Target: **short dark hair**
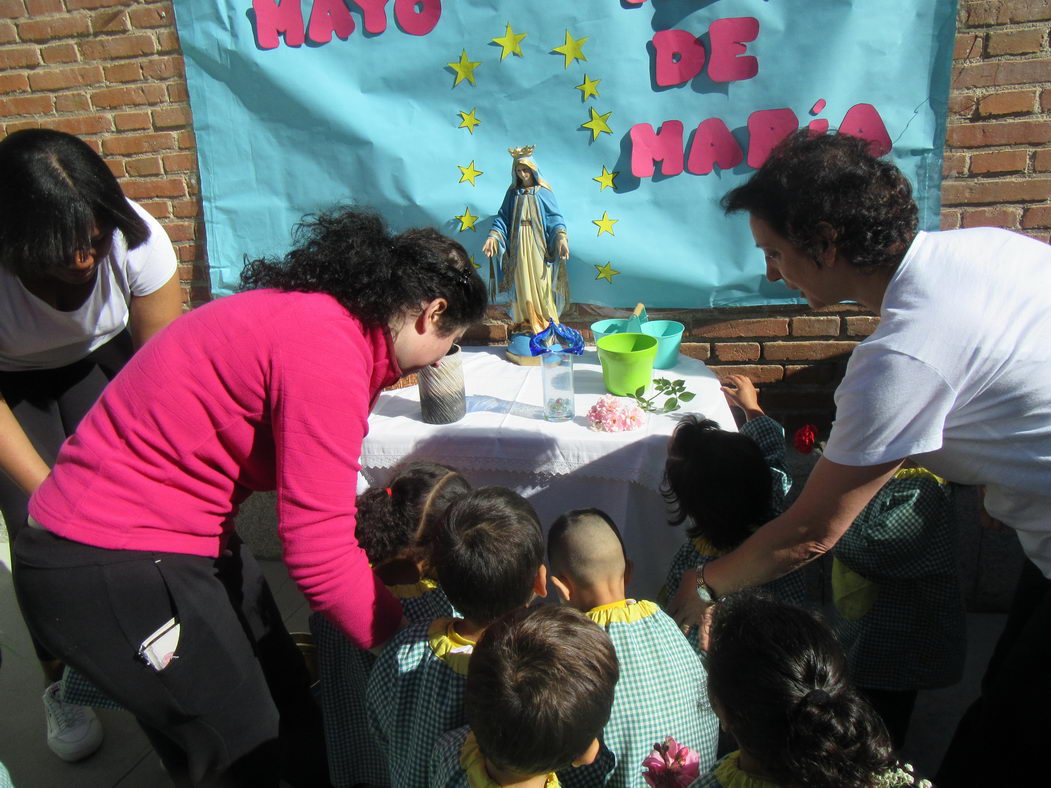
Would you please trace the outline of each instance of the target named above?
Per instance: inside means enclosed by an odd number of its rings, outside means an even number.
[[[729,595],[715,606],[707,663],[709,692],[741,747],[760,763],[764,772],[780,784],[806,785],[821,788],[870,788],[874,777],[894,765],[889,737],[879,716],[848,683],[846,657],[832,630],[815,614],[751,591]]]
[[[472,654],[464,698],[465,715],[483,754],[496,765],[524,774],[539,775],[565,768],[587,751],[593,740],[599,737],[609,718],[619,674],[616,652],[606,632],[580,612],[566,605],[541,605],[528,609],[518,609],[503,616],[487,629]]]
[[[726,213],[746,211],[768,223],[772,229],[816,261],[827,240],[821,225],[831,227],[837,249],[851,265],[865,269],[896,268],[916,233],[919,215],[909,182],[898,168],[890,162],[872,155],[867,141],[842,133],[815,134],[806,129],[800,129],[783,140],[747,182],[727,193],[720,202]]]
[[[364,323],[371,326],[386,326],[400,314],[418,311],[422,303],[441,297],[449,304],[440,317],[439,329],[446,335],[483,319],[488,292],[462,245],[431,228],[414,229],[392,236],[380,215],[365,209],[343,207],[305,218],[294,230],[294,248],[281,259],[263,258],[247,262],[241,276],[241,289],[272,288],[288,291],[321,292],[331,295]]]
[[[605,522],[619,543],[626,564],[628,559],[622,535],[610,515],[600,509],[592,507],[571,510],[558,517],[548,530],[547,541],[547,548],[549,565],[551,572],[560,573],[573,569],[567,565],[568,559],[566,545],[566,539],[571,529],[579,525],[583,521],[597,519]]]
[[[25,278],[46,276],[72,265],[76,255],[90,252],[95,231],[111,234],[120,230],[129,249],[141,246],[150,235],[149,227],[128,201],[109,167],[89,145],[75,136],[59,131],[36,128],[14,132],[0,142],[0,263],[12,273]]]
[[[491,486],[475,489],[450,505],[440,526],[435,530],[432,559],[441,587],[452,604],[464,617],[481,626],[486,626],[504,613],[527,604],[532,596],[535,578],[543,561],[544,549],[542,530],[535,510],[522,496],[506,488]]]
[[[693,522],[686,529],[691,537],[702,536],[720,551],[733,550],[757,527],[772,517],[772,479],[770,469],[758,445],[748,435],[722,430],[716,422],[688,413],[678,423],[670,440],[661,492],[673,511],[669,523],[679,525],[689,518]]]
[[[463,476],[448,466],[427,462],[411,462],[395,473],[387,488],[373,486],[357,497],[356,537],[374,567],[400,557],[411,557],[418,560],[426,560],[427,545],[417,543],[417,536],[428,527],[429,523],[443,516],[445,508],[471,488]]]

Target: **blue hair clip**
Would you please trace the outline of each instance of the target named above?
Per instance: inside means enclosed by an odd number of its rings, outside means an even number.
[[[549,326],[541,332],[531,337],[529,344],[531,354],[537,356],[552,350],[558,350],[562,352],[582,355],[584,351],[584,341],[581,334],[565,324],[555,323],[553,319],[549,318]]]

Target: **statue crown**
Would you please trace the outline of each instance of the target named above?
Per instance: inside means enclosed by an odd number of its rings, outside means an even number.
[[[508,153],[516,160],[531,157],[535,149],[535,145],[512,148],[508,148]]]

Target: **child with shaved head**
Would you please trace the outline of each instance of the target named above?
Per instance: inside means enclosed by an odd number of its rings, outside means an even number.
[[[656,742],[663,742],[670,733],[699,755],[702,772],[715,762],[719,724],[707,698],[706,674],[698,658],[676,623],[651,601],[628,599],[625,592],[631,570],[618,529],[606,513],[594,508],[569,511],[554,523],[548,535],[549,576],[562,601],[580,610],[610,635],[620,666],[612,713],[603,733],[603,750],[595,764],[558,773],[564,786],[609,785],[618,788],[645,788],[642,764]]]

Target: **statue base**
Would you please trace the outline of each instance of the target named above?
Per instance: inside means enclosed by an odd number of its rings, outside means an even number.
[[[540,357],[532,355],[530,348],[530,340],[532,335],[526,334],[514,334],[509,342],[505,351],[506,358],[513,363],[526,366],[538,366],[542,363]]]

